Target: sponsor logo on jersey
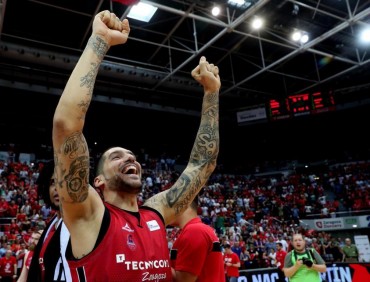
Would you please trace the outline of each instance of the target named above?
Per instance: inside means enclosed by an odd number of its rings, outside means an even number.
[[[143,272],[143,276],[142,281],[154,281],[156,282],[161,280],[165,280],[167,277],[166,273],[162,273],[150,274],[149,272],[145,272],[144,274]]]
[[[133,238],[132,234],[128,234],[127,239],[127,244],[129,248],[129,249],[134,250],[136,249],[136,245]]]
[[[126,265],[126,269],[129,270],[145,270],[156,269],[169,268],[170,266],[169,260],[165,259],[160,260],[142,261],[132,261],[126,260],[125,254],[116,254],[116,262],[119,263],[123,263]]]
[[[125,260],[125,255],[123,254],[116,254],[116,262],[119,263],[123,263]]]
[[[146,222],[149,229],[151,231],[159,230],[160,228],[160,227],[157,221],[156,220],[152,220],[147,222]]]
[[[132,230],[131,228],[128,224],[127,222],[126,224],[123,228],[122,226],[122,229],[129,232],[134,232],[133,228]]]

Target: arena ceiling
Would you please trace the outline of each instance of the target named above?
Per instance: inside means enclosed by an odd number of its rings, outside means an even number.
[[[222,80],[221,107],[224,112],[234,113],[238,110],[265,103],[272,99],[283,99],[289,95],[306,92],[321,91],[333,91],[338,102],[357,100],[369,96],[370,45],[361,44],[358,39],[361,29],[370,26],[370,0],[247,0],[242,8],[227,5],[226,1],[206,1],[168,0],[152,1],[141,0],[159,8],[149,23],[130,19],[131,33],[127,44],[111,48],[101,69],[95,93],[98,100],[124,105],[190,114],[199,113],[200,88],[190,75],[191,70],[196,66],[201,55],[219,66]],[[125,0],[1,0],[0,44],[0,86],[60,95],[69,75],[89,37],[94,15],[105,8],[113,11],[121,18],[125,18],[131,6],[122,4],[136,2]],[[306,31],[311,39],[305,44],[299,44],[292,41],[289,34],[296,28]],[[249,26],[256,15],[264,19],[264,26],[258,33]],[[221,14],[217,17],[211,16],[210,9],[215,4],[221,4]]]

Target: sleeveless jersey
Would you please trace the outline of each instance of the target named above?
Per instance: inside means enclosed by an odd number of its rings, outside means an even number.
[[[109,204],[105,203],[106,208],[109,213],[107,230],[95,247],[93,251],[81,259],[70,259],[68,249],[67,254],[68,263],[71,271],[72,281],[80,282],[103,281],[115,282],[128,281],[132,282],[141,281],[147,281],[166,282],[172,281],[171,269],[169,259],[169,254],[166,236],[166,231],[163,219],[158,212],[153,209],[146,207],[140,207],[139,212],[134,213],[123,210]],[[104,215],[103,224],[106,218]]]
[[[64,253],[70,237],[68,230],[62,220],[55,215],[50,221],[41,236],[39,242],[35,248],[29,271],[27,278],[27,282],[67,282],[71,281],[67,262],[66,262]],[[46,239],[54,225],[57,224],[57,228],[51,239],[47,241],[47,246],[45,246]]]

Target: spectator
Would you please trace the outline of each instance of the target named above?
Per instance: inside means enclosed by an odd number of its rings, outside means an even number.
[[[342,261],[345,262],[357,262],[359,261],[358,258],[359,253],[357,248],[356,245],[352,244],[351,240],[350,238],[346,238],[345,241],[345,245],[342,249],[343,254]]]
[[[268,254],[268,258],[270,261],[269,265],[272,267],[276,267],[277,265],[276,253],[274,248],[270,248],[269,251],[270,252],[266,254]]]
[[[277,250],[276,253],[276,265],[278,268],[279,280],[277,281],[281,282],[285,282],[285,276],[283,271],[285,258],[287,254],[287,253],[283,248],[283,247],[282,243],[278,242],[279,243],[276,243]]]
[[[226,244],[224,247],[224,259],[225,265],[226,281],[229,282],[238,282],[240,263],[240,259],[237,254],[232,251],[231,246],[230,244]]]
[[[0,258],[5,256],[7,250],[10,249],[11,245],[10,244],[6,242],[2,242],[0,250]]]
[[[319,254],[313,249],[307,250],[306,247],[306,242],[304,239],[302,234],[294,234],[292,244],[294,249],[287,254],[285,258],[283,271],[286,277],[288,277],[290,282],[298,282],[305,281],[316,282],[320,282],[321,280],[319,273],[326,272],[326,267],[325,262]]]
[[[25,256],[28,251],[26,248],[26,245],[23,241],[20,245],[22,246],[20,248],[15,254],[17,262],[17,270],[16,274],[18,279],[21,273],[24,262]]]
[[[241,265],[241,269],[251,269],[252,263],[249,252],[247,248],[246,247],[242,253],[241,253],[240,257]]]
[[[285,241],[285,236],[281,235],[283,234],[278,234],[278,241],[277,239],[276,243],[281,243],[282,247],[282,248],[286,253],[288,250],[288,248],[289,246],[286,240]]]
[[[16,272],[17,274],[17,263],[16,258],[13,254],[13,253],[9,248],[6,252],[5,256],[0,259],[0,274],[1,282],[13,282],[17,277]]]
[[[29,251],[25,254],[24,261],[21,272],[17,281],[18,282],[26,282],[27,280],[29,269],[32,259],[34,253],[34,249],[38,242],[42,233],[43,233],[43,230],[40,230],[33,232],[30,238],[29,243]]]

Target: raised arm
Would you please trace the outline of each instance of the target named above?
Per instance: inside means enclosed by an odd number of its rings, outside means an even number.
[[[87,229],[94,237],[101,225],[83,224],[92,220],[99,221],[104,213],[104,205],[95,190],[88,184],[89,174],[89,152],[87,143],[82,132],[84,126],[86,114],[92,98],[93,89],[100,65],[106,53],[111,46],[126,43],[130,29],[127,20],[121,21],[113,14],[106,10],[97,14],[94,19],[92,34],[82,54],[69,79],[55,111],[53,122],[53,141],[57,187],[64,221],[72,235],[72,241],[74,234]]]
[[[175,217],[187,208],[205,184],[216,167],[219,148],[219,90],[221,86],[218,67],[208,63],[205,57],[201,57],[199,64],[192,72],[192,76],[204,87],[204,93],[200,124],[190,156],[187,166],[173,186],[169,189],[150,198],[144,205],[152,207],[158,210],[164,218],[166,225],[171,224]]]

